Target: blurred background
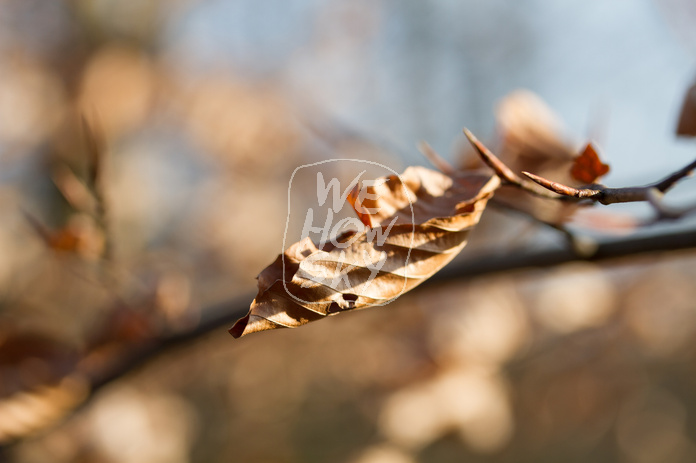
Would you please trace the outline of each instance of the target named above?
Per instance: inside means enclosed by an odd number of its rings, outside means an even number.
[[[543,136],[573,152],[591,137],[612,169],[604,182],[615,187],[653,182],[694,159],[695,141],[674,136],[683,98],[696,72],[696,7],[689,0],[552,1],[229,0],[7,0],[0,3],[0,462],[349,462],[353,463],[618,461],[630,463],[695,461],[696,449],[696,254],[693,250],[492,275],[424,287],[385,307],[335,317],[295,330],[281,330],[233,340],[224,324],[186,343],[159,350],[160,339],[198,331],[212,311],[249,307],[257,275],[282,249],[290,174],[300,164],[341,157],[374,160],[399,171],[412,164],[428,165],[415,146],[424,139],[455,166],[471,163],[460,129],[465,126],[498,150],[509,150],[510,120],[538,126],[529,137]],[[460,258],[567,246],[565,236],[509,211],[492,210]],[[636,221],[652,217],[650,207],[642,204],[611,208],[568,226],[595,240],[696,227],[693,219],[636,230]],[[695,181],[686,179],[667,199],[674,206],[696,203]]]

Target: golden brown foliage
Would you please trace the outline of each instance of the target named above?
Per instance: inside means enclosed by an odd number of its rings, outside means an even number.
[[[421,167],[410,167],[400,176],[389,176],[367,188],[368,194],[361,205],[375,212],[369,216],[373,227],[362,231],[347,231],[331,242],[316,246],[308,237],[292,245],[258,276],[259,291],[248,314],[229,330],[236,337],[259,331],[284,327],[296,327],[339,312],[385,304],[424,281],[453,259],[465,245],[469,232],[478,222],[487,202],[500,183],[498,177],[473,172],[455,178]]]

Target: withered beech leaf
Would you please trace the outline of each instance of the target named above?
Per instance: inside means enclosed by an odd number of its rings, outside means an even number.
[[[526,90],[518,90],[508,95],[500,101],[496,111],[497,127],[497,142],[493,144],[493,152],[516,173],[527,171],[571,185],[576,184],[570,173],[572,163],[577,154],[574,141],[567,134],[561,119],[538,95]],[[496,201],[514,209],[520,210],[544,222],[560,225],[566,222],[576,213],[578,205],[568,202],[555,202],[533,196],[516,188],[502,188],[496,195]]]
[[[479,221],[482,211],[501,181],[495,175],[473,172],[452,177],[421,167],[410,167],[400,176],[394,175],[378,179],[370,186],[365,187],[366,192],[360,206],[369,212],[370,228],[344,232],[333,241],[318,245],[306,238],[292,245],[258,276],[258,292],[247,315],[236,322],[229,331],[236,338],[254,332],[278,328],[295,327],[344,311],[385,304],[424,281],[452,260],[466,244],[469,232]]]
[[[580,154],[575,159],[571,168],[571,176],[575,179],[586,184],[593,184],[596,180],[609,172],[609,165],[603,163],[600,159],[597,152],[592,144],[588,143]]]
[[[563,124],[559,116],[538,96],[530,91],[520,90],[511,93],[501,100],[496,110],[497,128],[498,135],[501,140],[500,146],[494,150],[503,161],[515,171],[544,172],[550,175],[554,171],[562,171],[571,163],[576,154],[573,143],[568,138]]]
[[[696,83],[694,83],[688,90],[685,96],[682,107],[676,133],[680,136],[689,136],[691,137],[696,136]]]

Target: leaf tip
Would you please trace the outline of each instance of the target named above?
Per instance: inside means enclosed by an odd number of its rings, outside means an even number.
[[[242,337],[247,326],[249,321],[250,316],[248,313],[245,317],[238,319],[234,324],[228,331],[235,339]]]
[[[252,310],[246,315],[238,320],[228,331],[235,339],[245,336],[252,333],[286,327],[273,322],[268,319],[253,313],[253,308],[254,304],[252,302]]]

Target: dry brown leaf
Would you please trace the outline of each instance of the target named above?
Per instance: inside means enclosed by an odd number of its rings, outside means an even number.
[[[0,328],[0,446],[24,437],[53,424],[84,399],[84,394],[65,387],[76,384],[69,379],[76,377],[71,374],[79,360],[79,351],[46,333],[25,331],[20,326],[5,322]]]
[[[499,104],[496,111],[498,143],[494,144],[494,151],[502,161],[518,174],[523,171],[531,172],[569,184],[575,184],[569,172],[577,152],[572,143],[565,134],[565,130],[560,118],[540,97],[530,91],[518,90],[506,96]],[[577,211],[577,206],[573,204],[547,201],[516,189],[503,189],[497,194],[496,199],[506,205],[529,214],[546,223],[561,224],[567,221]]]
[[[487,202],[500,184],[499,177],[475,172],[453,178],[422,167],[410,167],[400,176],[393,175],[379,179],[369,186],[361,207],[369,209],[372,228],[361,231],[348,231],[337,237],[335,241],[317,246],[308,237],[292,245],[258,276],[258,292],[247,315],[235,323],[229,332],[236,338],[253,332],[286,327],[296,327],[342,311],[358,309],[387,303],[426,280],[454,258],[465,245],[469,232],[478,222]]]
[[[681,111],[677,129],[677,135],[684,136],[696,136],[696,82],[688,90],[685,96]]]
[[[596,180],[609,172],[609,165],[603,163],[600,159],[597,152],[592,144],[588,143],[578,157],[574,161],[571,170],[572,177],[577,180],[586,184],[593,184]]]
[[[517,90],[507,95],[498,102],[495,112],[496,120],[495,141],[491,141],[491,148],[504,163],[515,171],[544,172],[548,175],[563,173],[567,176],[567,169],[576,154],[571,141],[567,139],[564,127],[559,116],[537,95],[528,90]],[[464,159],[460,167],[466,169],[482,167],[481,159],[467,142],[463,154]]]
[[[499,104],[496,111],[497,131],[501,140],[500,146],[496,151],[500,159],[516,171],[545,172],[550,175],[554,170],[564,170],[572,161],[576,154],[573,144],[564,136],[565,130],[559,116],[554,113],[540,97],[530,91],[518,90],[507,95]]]

